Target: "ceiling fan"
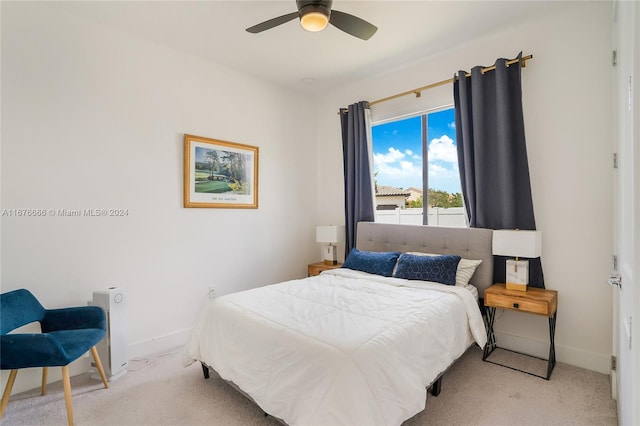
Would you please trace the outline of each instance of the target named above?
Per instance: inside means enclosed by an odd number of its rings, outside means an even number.
[[[277,17],[258,24],[245,30],[251,33],[259,33],[290,21],[299,17],[302,26],[305,30],[314,32],[323,30],[329,23],[341,30],[360,39],[367,40],[375,34],[377,27],[366,21],[350,14],[331,9],[333,0],[296,0],[297,7],[298,11]]]

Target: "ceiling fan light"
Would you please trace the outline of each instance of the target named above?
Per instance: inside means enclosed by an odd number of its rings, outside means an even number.
[[[317,11],[313,11],[305,14],[301,16],[300,20],[302,27],[306,30],[311,32],[315,32],[322,31],[328,25],[329,19],[327,15],[321,12]]]

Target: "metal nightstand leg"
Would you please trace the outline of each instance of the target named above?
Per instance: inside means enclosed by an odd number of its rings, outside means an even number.
[[[483,357],[484,362],[490,354],[495,350],[496,346],[496,342],[495,335],[493,330],[495,317],[496,307],[485,307],[487,323],[487,342],[484,348]]]
[[[555,331],[557,311],[549,318],[549,325],[550,347],[549,352],[547,374],[546,378],[548,381],[554,368],[556,363],[555,344]]]
[[[495,307],[485,307],[487,323],[487,342],[484,348],[483,355],[483,360],[490,363],[528,374],[537,377],[549,380],[556,363],[555,342],[555,333],[557,310],[553,315],[549,317],[549,336],[550,340],[549,355],[547,362],[547,372],[546,376],[539,375],[503,364],[491,361],[487,359],[492,352],[497,348],[497,344],[494,331],[494,325],[496,309]],[[503,350],[538,359],[544,360],[545,359],[515,351],[509,349],[501,348]]]

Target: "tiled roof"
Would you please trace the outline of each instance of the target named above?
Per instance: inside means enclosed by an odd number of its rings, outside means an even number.
[[[401,189],[389,186],[385,186],[379,185],[378,184],[376,192],[376,196],[408,196],[412,195],[408,191]]]

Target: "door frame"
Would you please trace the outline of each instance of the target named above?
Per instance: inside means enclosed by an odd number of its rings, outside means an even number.
[[[640,297],[639,280],[632,272],[640,273],[640,226],[638,226],[640,213],[640,186],[635,182],[640,182],[640,152],[638,140],[640,136],[640,90],[638,83],[640,75],[640,3],[614,0],[613,49],[618,61],[614,61],[613,82],[613,133],[618,166],[614,175],[614,253],[618,258],[617,272],[621,277],[621,287],[614,287],[613,308],[612,352],[616,359],[617,368],[611,371],[612,396],[618,400],[618,424],[640,424],[640,405],[634,402],[640,398],[640,326]]]

